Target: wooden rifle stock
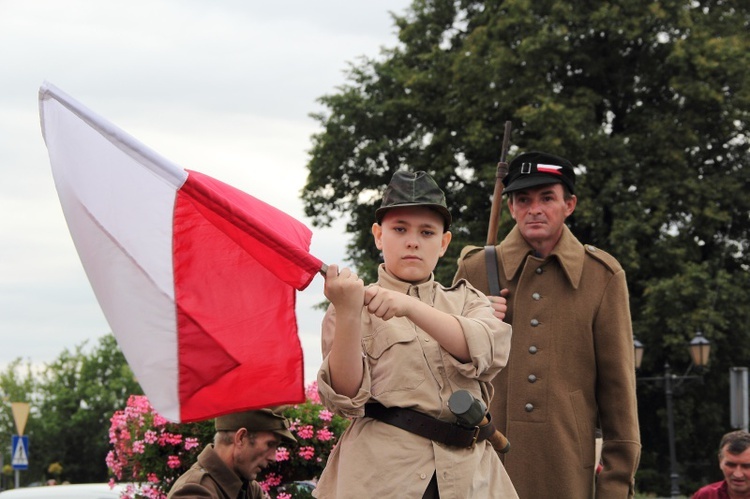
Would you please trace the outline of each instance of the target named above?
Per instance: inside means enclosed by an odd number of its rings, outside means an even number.
[[[506,120],[505,125],[500,161],[497,165],[496,176],[496,181],[493,194],[486,245],[493,245],[497,244],[497,237],[501,207],[502,207],[502,192],[504,187],[503,180],[508,173],[507,154],[509,146],[511,127],[511,122]]]

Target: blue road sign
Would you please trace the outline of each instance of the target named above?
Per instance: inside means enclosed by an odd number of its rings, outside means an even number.
[[[16,470],[28,470],[28,460],[29,456],[28,447],[28,436],[22,436],[12,435],[12,468]]]

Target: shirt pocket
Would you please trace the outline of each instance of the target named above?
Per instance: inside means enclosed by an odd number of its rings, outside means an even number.
[[[371,373],[371,394],[376,397],[391,392],[415,390],[426,378],[424,355],[417,335],[412,324],[390,324],[394,318],[375,329],[371,336],[363,338],[363,342]]]

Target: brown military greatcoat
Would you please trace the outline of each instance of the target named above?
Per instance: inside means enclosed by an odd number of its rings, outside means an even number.
[[[513,327],[509,364],[493,381],[495,391],[490,410],[495,423],[511,441],[511,450],[504,458],[505,467],[521,499],[583,499],[594,497],[605,499],[632,497],[634,476],[640,457],[640,442],[635,389],[634,354],[628,294],[624,271],[612,256],[592,246],[583,246],[566,227],[559,243],[548,258],[537,258],[516,227],[497,248],[500,287],[510,289],[506,319]],[[464,278],[485,293],[489,293],[483,248],[467,247],[462,252],[455,280]],[[595,466],[595,434],[597,427],[602,429],[604,441],[602,455],[603,469],[594,488]]]
[[[168,499],[270,499],[255,480],[248,483],[242,481],[239,476],[224,463],[214,450],[213,444],[208,444],[199,455],[196,463],[186,472],[176,480],[168,495]]]

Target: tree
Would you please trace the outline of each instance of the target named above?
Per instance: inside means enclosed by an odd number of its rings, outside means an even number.
[[[347,219],[348,257],[365,281],[373,281],[380,257],[371,240],[370,229],[383,188],[397,169],[427,170],[444,187],[454,218],[454,241],[435,273],[439,282],[450,283],[459,251],[465,244],[484,245],[504,121],[513,121],[511,157],[520,151],[543,150],[569,158],[577,167],[579,205],[568,225],[581,240],[605,248],[620,260],[628,275],[635,335],[648,347],[643,374],[659,371],[666,360],[678,371],[689,366],[684,344],[699,330],[714,343],[714,353],[704,385],[692,385],[676,395],[677,445],[686,491],[715,476],[715,444],[729,427],[727,370],[750,363],[748,320],[750,316],[750,224],[748,120],[750,109],[750,3],[727,0],[529,1],[415,0],[404,15],[394,15],[400,44],[349,68],[348,83],[320,100],[327,110],[313,116],[323,129],[313,137],[303,201],[314,226],[328,226],[337,218]],[[637,478],[639,489],[667,493],[669,480],[663,392],[638,385],[644,456]],[[504,208],[500,236],[513,225]]]
[[[42,480],[51,463],[59,463],[62,468],[62,479],[73,483],[104,482],[109,478],[105,460],[109,447],[108,431],[112,414],[126,405],[129,395],[143,393],[126,362],[112,335],[106,335],[101,337],[89,353],[86,349],[87,342],[77,345],[73,351],[65,350],[37,376],[36,396],[28,426],[29,442],[34,456],[30,459],[28,477]]]

